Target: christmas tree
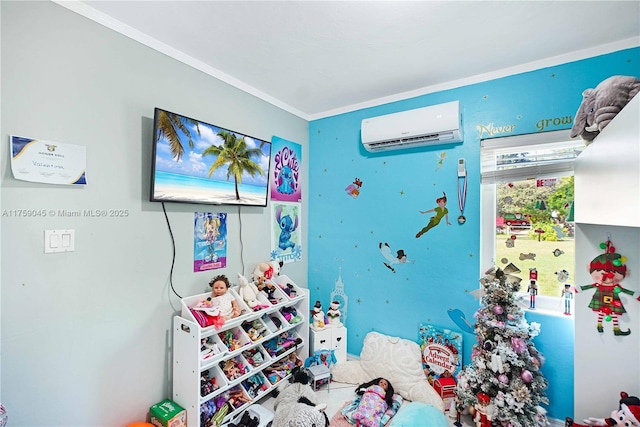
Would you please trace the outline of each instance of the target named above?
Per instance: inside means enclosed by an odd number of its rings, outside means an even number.
[[[510,275],[521,271],[510,263],[504,270],[493,268],[485,273],[485,277],[481,278],[481,306],[475,314],[477,342],[473,347],[470,364],[459,373],[456,391],[458,409],[470,408],[477,425],[483,427],[496,426],[507,427],[547,426],[544,410],[538,405],[549,402],[544,393],[547,383],[540,370],[544,358],[537,350],[531,339],[539,334],[540,325],[536,323],[529,324],[524,317],[523,311],[517,300],[516,292],[520,286],[520,278]]]

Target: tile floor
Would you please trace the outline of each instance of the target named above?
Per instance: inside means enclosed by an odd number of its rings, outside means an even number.
[[[329,419],[342,407],[344,403],[352,399],[354,395],[356,385],[333,382],[328,386],[322,386],[316,393],[318,403],[326,403],[327,405],[326,413]],[[259,402],[263,407],[273,410],[273,404],[274,398],[270,397],[266,397]],[[463,427],[470,427],[475,426],[469,416],[463,416]],[[422,426],[414,426],[417,427],[430,427],[427,425]],[[450,425],[453,426],[453,420],[450,420]]]

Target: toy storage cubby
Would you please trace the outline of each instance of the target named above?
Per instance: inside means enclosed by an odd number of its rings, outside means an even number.
[[[197,303],[209,297],[210,292],[183,298],[181,316],[174,316],[173,335],[173,400],[187,410],[187,423],[189,427],[208,427],[208,424],[201,424],[201,406],[208,411],[218,407],[223,396],[231,397],[226,413],[222,412],[215,418],[226,424],[248,406],[264,397],[283,379],[290,375],[283,367],[291,364],[290,360],[297,356],[302,362],[308,357],[308,326],[309,300],[308,291],[298,287],[289,277],[280,275],[271,282],[275,288],[268,297],[261,301],[265,307],[255,311],[251,310],[238,295],[236,286],[229,290],[236,299],[241,312],[239,317],[227,320],[218,330],[213,326],[201,327],[190,309]]]

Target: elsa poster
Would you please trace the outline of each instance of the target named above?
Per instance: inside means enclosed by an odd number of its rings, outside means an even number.
[[[301,145],[275,136],[272,136],[272,158],[273,168],[270,176],[271,198],[273,200],[296,202],[300,202],[302,198],[300,179],[301,175],[300,168],[302,163],[301,154]]]
[[[194,212],[194,272],[207,271],[226,267],[227,235],[226,221],[227,213],[216,213]]]

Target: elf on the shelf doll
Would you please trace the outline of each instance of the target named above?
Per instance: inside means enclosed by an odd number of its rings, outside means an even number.
[[[589,266],[589,270],[594,283],[580,287],[584,290],[595,288],[596,290],[589,305],[592,310],[597,313],[597,331],[603,333],[603,327],[602,322],[603,318],[613,321],[613,329],[614,335],[619,336],[629,335],[632,332],[628,329],[624,331],[619,328],[618,316],[624,314],[626,311],[620,299],[619,295],[621,292],[632,296],[635,292],[621,287],[620,282],[628,275],[627,268],[625,264],[626,258],[615,252],[615,248],[612,246],[611,241],[607,241],[599,246],[606,251],[592,260]]]

